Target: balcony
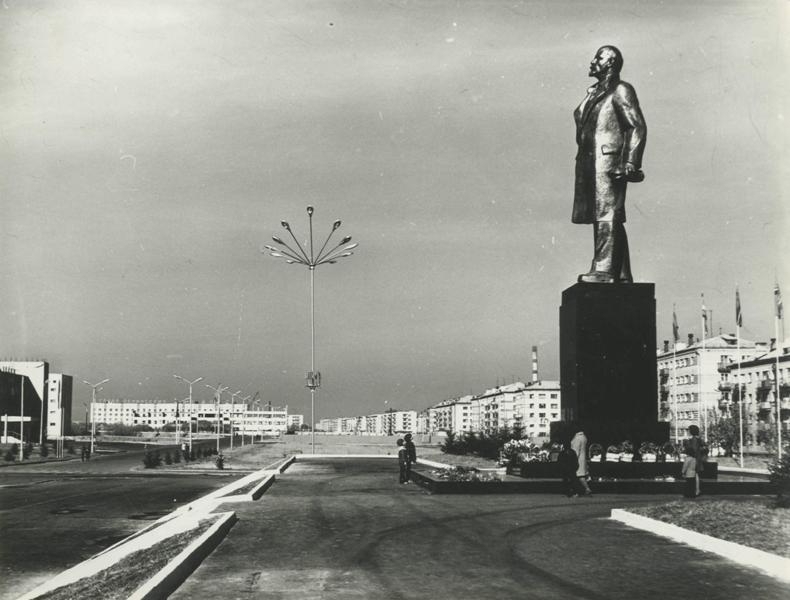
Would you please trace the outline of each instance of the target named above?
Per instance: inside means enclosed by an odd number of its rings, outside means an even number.
[[[763,411],[770,411],[773,409],[774,405],[772,402],[764,401],[758,403],[758,410]]]
[[[758,389],[761,390],[769,390],[774,389],[774,383],[772,380],[768,379],[764,379],[759,382]]]
[[[723,381],[719,383],[718,390],[724,392],[728,392],[733,390],[734,386],[733,382]]]
[[[718,363],[717,368],[718,368],[718,372],[723,373],[729,372],[729,371],[731,367],[734,363],[723,361]]]

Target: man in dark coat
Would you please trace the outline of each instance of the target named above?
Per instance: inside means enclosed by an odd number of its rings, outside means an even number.
[[[646,138],[646,126],[633,86],[619,79],[623,60],[620,51],[612,46],[602,46],[591,61],[589,75],[598,79],[598,83],[588,88],[586,96],[574,113],[578,151],[576,158],[575,190],[572,223],[594,224],[594,256],[590,271],[579,276],[579,281],[592,283],[633,282],[625,227],[625,199],[627,182],[638,182],[644,179],[641,167]]]

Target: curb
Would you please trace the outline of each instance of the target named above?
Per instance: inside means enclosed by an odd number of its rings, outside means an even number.
[[[202,562],[219,544],[225,537],[231,528],[238,520],[234,512],[227,512],[201,536],[175,557],[160,571],[129,596],[128,600],[149,600],[166,598],[177,589]]]
[[[622,509],[612,509],[610,518],[621,522],[631,527],[639,529],[689,545],[698,549],[716,554],[737,563],[758,569],[775,578],[785,581],[790,583],[790,559],[770,553],[696,532],[674,525],[632,513]]]

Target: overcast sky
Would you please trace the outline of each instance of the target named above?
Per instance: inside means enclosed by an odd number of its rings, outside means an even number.
[[[644,183],[628,186],[628,227],[635,280],[656,283],[658,340],[670,339],[674,302],[682,335],[700,330],[700,293],[713,313],[713,331],[734,332],[734,287],[740,285],[745,339],[773,338],[773,287],[776,279],[790,298],[788,226],[788,3],[784,1],[496,1],[237,1],[3,0],[0,9],[0,358],[46,358],[54,371],[75,376],[75,403],[89,398],[90,389],[79,381],[111,378],[99,397],[173,400],[188,391],[172,375],[222,384],[309,415],[309,397],[303,378],[310,365],[309,271],[260,252],[286,219],[303,241],[307,234],[306,205],[315,205],[315,241],[322,242],[336,218],[359,245],[352,258],[316,269],[316,362],[323,376],[316,417],[373,413],[389,407],[419,410],[443,399],[530,377],[530,347],[538,345],[542,379],[558,379],[558,311],[561,295],[591,263],[592,227],[570,223],[575,146],[572,112],[586,93],[588,64],[599,45],[614,44],[624,53],[623,79],[635,85],[648,126]],[[208,400],[212,393],[201,384],[194,397]]]

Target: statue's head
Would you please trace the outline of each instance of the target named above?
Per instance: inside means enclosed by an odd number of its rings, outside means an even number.
[[[622,55],[618,48],[609,45],[599,48],[590,64],[589,76],[600,78],[611,72],[615,74],[620,74],[623,63]]]

